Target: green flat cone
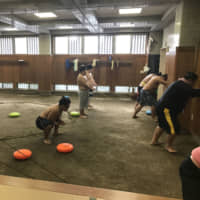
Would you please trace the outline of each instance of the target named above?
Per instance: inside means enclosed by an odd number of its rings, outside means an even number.
[[[70,112],[70,115],[73,117],[79,117],[80,116],[80,112],[77,112],[74,111]]]
[[[12,112],[11,114],[10,112],[8,116],[14,118],[15,117],[19,117],[20,115],[20,113],[18,112]]]

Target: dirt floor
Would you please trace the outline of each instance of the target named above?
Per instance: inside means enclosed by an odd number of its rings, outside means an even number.
[[[0,174],[14,176],[61,182],[80,185],[120,190],[139,193],[181,198],[181,188],[178,171],[179,166],[182,161],[196,145],[193,139],[190,135],[182,135],[176,139],[175,145],[179,152],[173,155],[165,151],[163,146],[151,146],[150,143],[153,130],[157,124],[151,118],[145,114],[145,109],[139,114],[139,118],[135,119],[131,118],[134,102],[127,98],[95,97],[91,100],[94,106],[94,110],[89,111],[89,119],[81,119],[77,118],[69,119],[66,112],[63,116],[63,120],[68,123],[59,130],[63,135],[53,138],[53,144],[49,145],[42,144],[43,135],[41,131],[35,127],[35,119],[40,113],[50,105],[58,102],[60,96],[51,96],[45,97],[37,95],[25,95],[0,93],[0,109],[1,113],[0,118]],[[22,148],[27,148],[32,150],[33,154],[31,159],[24,161],[16,161],[12,156],[13,151]],[[63,142],[68,142],[73,144],[75,148],[73,152],[68,154],[64,154],[56,152],[56,145]],[[75,95],[72,99],[71,111],[78,110],[78,99]],[[9,112],[21,112],[20,118],[8,118]],[[166,133],[160,140],[165,141]]]

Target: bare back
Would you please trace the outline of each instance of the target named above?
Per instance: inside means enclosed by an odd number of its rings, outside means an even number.
[[[151,78],[148,82],[143,88],[143,90],[153,90],[158,88],[159,84],[162,84],[167,85],[167,81],[164,80],[162,76],[159,76],[155,75],[155,76]]]
[[[150,74],[146,76],[145,77],[142,81],[141,81],[139,85],[140,87],[144,87],[144,85],[148,83],[150,79],[154,76],[154,74]]]
[[[59,120],[61,116],[62,113],[59,109],[59,105],[54,105],[50,106],[47,110],[43,111],[40,115],[40,117],[47,119],[53,122],[55,122]]]

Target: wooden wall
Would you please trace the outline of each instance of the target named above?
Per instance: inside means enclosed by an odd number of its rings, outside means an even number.
[[[7,82],[11,82],[15,84],[20,83],[38,83],[39,85],[39,90],[42,91],[46,91],[51,89],[51,62],[52,58],[51,57],[46,55],[36,56],[17,55],[14,55],[10,56],[0,56],[0,82],[6,83]],[[25,64],[21,64],[16,61],[20,59],[25,60]]]
[[[190,127],[190,131],[195,134],[198,134],[200,137],[200,122],[199,124],[200,116],[200,98],[194,98],[191,103],[191,116]],[[196,49],[195,58],[196,73],[198,74],[199,78],[195,86],[195,88],[200,88],[200,49],[198,49],[197,51]]]
[[[146,55],[113,55],[112,58],[115,62],[114,70],[111,70],[111,63],[108,56],[100,55],[83,55],[77,56],[69,55],[56,55],[52,56],[44,55],[13,55],[11,56],[0,56],[0,82],[12,82],[16,85],[18,83],[39,83],[39,91],[51,91],[54,84],[76,84],[76,78],[79,72],[74,72],[73,67],[66,71],[65,63],[66,59],[70,59],[72,61],[77,58],[79,59],[79,63],[92,63],[92,59],[97,59],[101,60],[99,65],[97,61],[97,67],[95,67],[94,73],[96,81],[99,85],[106,85],[110,86],[113,90],[115,85],[124,86],[137,86],[143,76],[139,73],[143,68],[145,64]],[[21,64],[17,63],[17,59],[23,59],[25,62],[25,64]],[[118,61],[119,65],[118,67],[116,61]]]

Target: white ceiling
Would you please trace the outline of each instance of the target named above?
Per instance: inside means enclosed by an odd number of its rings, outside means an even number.
[[[96,33],[100,32],[103,33],[115,33],[117,27],[119,32],[149,31],[157,27],[162,28],[161,24],[163,15],[169,10],[176,6],[181,0],[0,0],[0,31],[2,35],[11,34],[11,32],[5,32],[4,27],[16,27],[19,29],[18,34],[23,33],[27,31],[33,34],[38,33],[51,33],[55,34],[72,33],[75,31],[78,33],[83,33],[87,32]],[[118,10],[120,8],[131,8],[134,7],[142,7],[143,9],[141,14],[135,15],[119,15]],[[48,19],[40,19],[34,15],[34,12],[54,12],[57,16],[56,18]],[[134,28],[119,28],[119,22],[123,23],[128,22],[136,24]],[[74,28],[71,30],[59,30],[58,28],[59,24],[64,25],[70,24]],[[18,22],[21,22],[20,26]]]

